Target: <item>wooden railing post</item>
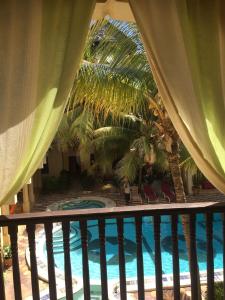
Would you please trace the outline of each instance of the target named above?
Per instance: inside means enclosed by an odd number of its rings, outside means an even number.
[[[13,224],[9,226],[9,232],[11,245],[12,253],[13,272],[14,293],[15,299],[16,300],[22,300],[21,282],[20,277],[19,265],[18,250],[18,244],[17,239],[18,239],[17,235],[18,231],[18,228],[16,224]]]
[[[125,261],[124,244],[124,221],[122,218],[118,218],[120,219],[117,219],[117,227],[118,241],[119,259],[119,266],[120,292],[120,298],[124,300],[128,299],[127,298],[126,281]]]
[[[47,222],[43,225],[45,226],[46,240],[47,255],[48,263],[48,272],[49,286],[49,290],[50,300],[54,300],[57,299],[56,279],[55,276],[55,268],[53,250],[53,238],[52,233],[53,225],[51,222]]]
[[[173,257],[173,282],[174,296],[174,300],[180,300],[180,276],[179,259],[178,240],[178,232],[177,234],[178,226],[178,217],[177,215],[173,215],[171,220],[172,222],[171,226],[172,228],[172,241],[173,249],[172,253]]]
[[[163,300],[163,295],[162,276],[162,267],[161,250],[160,231],[161,216],[157,215],[153,217],[154,226],[154,230],[155,248],[155,269],[156,293],[156,299],[159,300]]]
[[[90,280],[89,271],[88,256],[88,252],[87,233],[87,222],[86,220],[82,220],[83,221],[80,221],[81,238],[82,250],[82,256],[83,274],[83,284],[84,296],[84,300],[89,300],[91,299],[90,290]]]
[[[39,288],[38,275],[37,265],[36,256],[35,234],[35,226],[34,224],[30,224],[25,228],[27,228],[28,238],[29,247],[30,257],[31,275],[32,291],[33,299],[35,300],[39,300],[40,298]]]
[[[145,299],[144,284],[144,275],[143,260],[142,241],[142,218],[140,217],[136,217],[135,219],[136,235],[137,253],[137,272],[138,290],[138,299]]]
[[[101,287],[102,299],[108,299],[108,289],[107,270],[106,258],[105,239],[105,221],[104,219],[100,219],[98,223],[99,231],[100,249],[100,262],[101,280]]]
[[[192,213],[190,216],[190,263],[189,261],[190,269],[191,285],[191,289],[192,299],[195,300],[199,300],[199,283],[198,264],[197,258],[196,241],[196,215]]]
[[[68,221],[64,221],[62,224],[63,237],[64,253],[64,260],[65,278],[66,297],[67,300],[73,300],[73,296],[72,277],[71,263],[70,254],[70,222]]]
[[[5,293],[4,275],[3,274],[3,265],[2,254],[2,250],[0,246],[0,299],[2,300],[6,300]],[[1,229],[0,231],[0,236],[1,234]]]
[[[213,245],[213,227],[212,223],[213,219],[213,216],[211,212],[210,212],[206,214],[206,221],[207,241],[207,289],[208,299],[214,299],[214,264]]]

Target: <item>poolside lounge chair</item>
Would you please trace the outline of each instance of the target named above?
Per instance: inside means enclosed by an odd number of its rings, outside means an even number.
[[[145,185],[143,189],[144,191],[145,198],[147,199],[148,203],[153,202],[157,202],[158,200],[158,198],[156,194],[152,188],[148,185]]]
[[[170,185],[166,182],[164,181],[163,183],[162,181],[161,188],[164,198],[168,200],[168,202],[174,202],[175,200],[175,194],[171,189]]]

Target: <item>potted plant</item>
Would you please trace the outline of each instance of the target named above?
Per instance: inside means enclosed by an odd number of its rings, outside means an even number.
[[[4,268],[7,269],[12,266],[12,253],[11,246],[9,245],[5,246],[3,246],[3,258]]]

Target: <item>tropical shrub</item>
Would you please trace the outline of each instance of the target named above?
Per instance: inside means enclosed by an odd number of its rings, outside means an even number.
[[[95,178],[91,175],[89,175],[85,170],[80,176],[80,183],[83,189],[89,189],[93,188],[96,182],[95,183]]]
[[[214,299],[219,300],[224,300],[223,284],[223,282],[216,282],[214,286],[214,290],[215,296],[214,294]],[[212,300],[208,298],[208,295],[206,290],[205,299],[208,300]]]
[[[43,176],[42,179],[42,190],[44,193],[59,192],[63,191],[69,188],[70,184],[70,175],[68,171],[64,170],[63,169],[58,177],[54,176]]]
[[[4,246],[3,249],[3,255],[4,259],[8,259],[12,258],[12,252],[11,247],[9,244],[8,246]]]

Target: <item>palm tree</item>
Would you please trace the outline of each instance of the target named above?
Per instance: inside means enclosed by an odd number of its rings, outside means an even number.
[[[94,112],[78,106],[67,114],[65,114],[55,140],[55,143],[62,152],[68,151],[68,149],[72,149],[80,155],[82,164],[91,174],[96,171],[103,175],[112,174],[112,167],[118,161],[117,174],[121,180],[126,176],[130,182],[133,182],[142,169],[145,162],[153,162],[164,168],[166,164],[166,160],[163,149],[157,144],[156,135],[154,132],[155,128],[149,125],[147,121],[133,116],[120,114],[119,118],[112,117],[111,115],[106,118],[102,118],[99,114],[96,119]],[[94,163],[90,164],[90,155],[94,153]]]
[[[84,56],[84,61],[76,78],[68,108],[72,109],[74,105],[81,104],[98,114],[100,112],[106,117],[110,113],[116,118],[122,114],[132,115],[140,119],[150,128],[155,128],[155,139],[157,136],[157,144],[164,149],[167,156],[174,185],[177,202],[186,202],[182,178],[179,163],[179,137],[174,128],[163,105],[151,72],[139,34],[135,25],[130,23],[112,20],[111,19],[95,23],[90,31],[88,40]],[[135,157],[134,153],[129,156]]]
[[[181,203],[186,201],[180,165],[180,157],[179,150],[180,140],[178,135],[164,107],[162,101],[158,95],[155,98],[150,100],[150,107],[153,111],[157,118],[157,120],[153,122],[158,130],[159,139],[161,137],[163,142],[165,151],[167,155],[169,166],[170,171],[172,176],[176,197],[176,202]]]
[[[84,61],[75,80],[68,108],[70,110],[78,103],[89,109],[94,110],[97,115],[100,111],[106,118],[109,113],[117,117],[121,114],[133,115],[143,120],[147,120],[150,126],[154,126],[157,132],[157,137],[158,143],[162,145],[167,156],[174,185],[177,202],[186,202],[183,183],[179,163],[179,137],[164,107],[153,78],[137,28],[134,24],[112,20],[104,20],[93,25],[90,31],[86,49],[84,56]],[[190,237],[189,232],[189,220],[183,217],[184,231],[189,254]],[[123,158],[125,165],[129,165],[129,163],[136,155],[132,151]]]
[[[90,31],[84,55],[84,60],[76,77],[67,110],[75,119],[71,117],[70,124],[65,121],[65,129],[69,125],[74,129],[67,133],[66,144],[71,143],[70,138],[73,137],[72,145],[78,147],[84,161],[90,160],[90,150],[94,151],[98,162],[105,172],[116,158],[115,153],[120,153],[122,159],[119,164],[118,173],[121,177],[128,174],[135,174],[142,166],[145,156],[150,156],[153,148],[163,150],[167,157],[174,185],[177,202],[186,202],[183,183],[179,163],[179,137],[172,124],[164,107],[153,78],[137,28],[134,24],[111,20],[104,20],[93,25]],[[141,125],[154,134],[146,135],[139,129],[138,135],[134,134],[129,137],[130,127],[126,128],[125,116],[138,119]],[[182,220],[189,258],[190,246],[189,219],[182,215]],[[76,109],[83,111],[76,116]],[[126,141],[123,148],[121,141]],[[199,299],[201,297],[199,287]]]

